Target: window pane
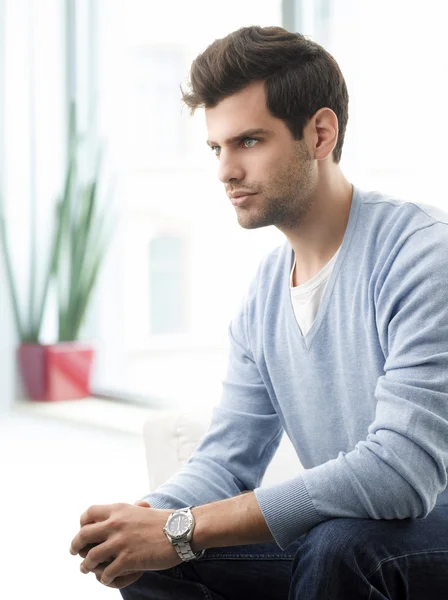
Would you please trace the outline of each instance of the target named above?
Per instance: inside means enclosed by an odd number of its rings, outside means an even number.
[[[150,284],[150,334],[181,334],[187,331],[186,291],[185,286],[185,243],[183,239],[172,237],[160,237],[150,241]]]
[[[184,54],[180,49],[148,46],[137,50],[132,55],[132,68],[133,79],[131,83],[134,89],[131,99],[131,108],[130,112],[132,136],[130,140],[130,148],[132,153],[135,169],[143,169],[150,170],[154,163],[162,163],[184,153],[186,149],[185,139],[181,117],[179,98],[179,85],[187,68]]]

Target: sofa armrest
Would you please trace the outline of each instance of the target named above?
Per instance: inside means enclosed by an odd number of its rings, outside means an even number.
[[[143,431],[150,491],[153,491],[173,475],[183,466],[199,444],[206,432],[210,423],[211,413],[199,415],[179,410],[180,411],[162,411],[154,413],[144,424]],[[262,486],[278,483],[295,475],[303,468],[288,437],[284,435],[275,456],[266,471]]]

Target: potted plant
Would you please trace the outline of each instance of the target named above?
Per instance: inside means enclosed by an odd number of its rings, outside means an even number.
[[[100,152],[98,152],[93,178],[82,184],[78,175],[79,152],[82,141],[77,133],[76,118],[76,109],[73,104],[70,113],[68,144],[68,161],[63,192],[56,204],[50,251],[43,288],[40,297],[36,294],[36,258],[32,247],[30,265],[31,306],[27,323],[20,313],[18,295],[8,243],[5,215],[0,213],[0,241],[3,247],[8,284],[19,341],[18,358],[27,394],[34,400],[49,401],[82,398],[90,394],[90,380],[95,351],[94,345],[79,340],[80,331],[90,304],[112,230],[111,223],[105,216],[98,205],[98,195],[100,171]],[[58,335],[54,344],[40,344],[40,338],[43,321],[48,302],[49,290],[53,283],[57,289]]]

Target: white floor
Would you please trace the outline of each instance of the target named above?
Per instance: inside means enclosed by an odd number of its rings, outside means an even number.
[[[0,416],[0,562],[2,574],[0,597],[6,600],[33,600],[41,597],[47,600],[98,600],[105,598],[121,598],[120,593],[99,584],[93,574],[84,575],[79,572],[80,558],[69,555],[70,542],[79,529],[79,517],[90,505],[123,501],[132,503],[148,491],[148,485],[142,436],[109,431],[87,426],[76,425],[35,415],[31,416],[12,414],[8,416]]]

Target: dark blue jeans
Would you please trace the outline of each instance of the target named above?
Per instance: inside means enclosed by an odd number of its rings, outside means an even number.
[[[200,560],[182,564],[177,567],[163,571],[148,571],[135,583],[121,590],[124,600],[326,600],[448,600],[448,492],[444,491],[434,509],[426,519],[413,519],[386,521],[342,518],[329,520],[316,526],[283,551],[274,543],[209,549]]]

